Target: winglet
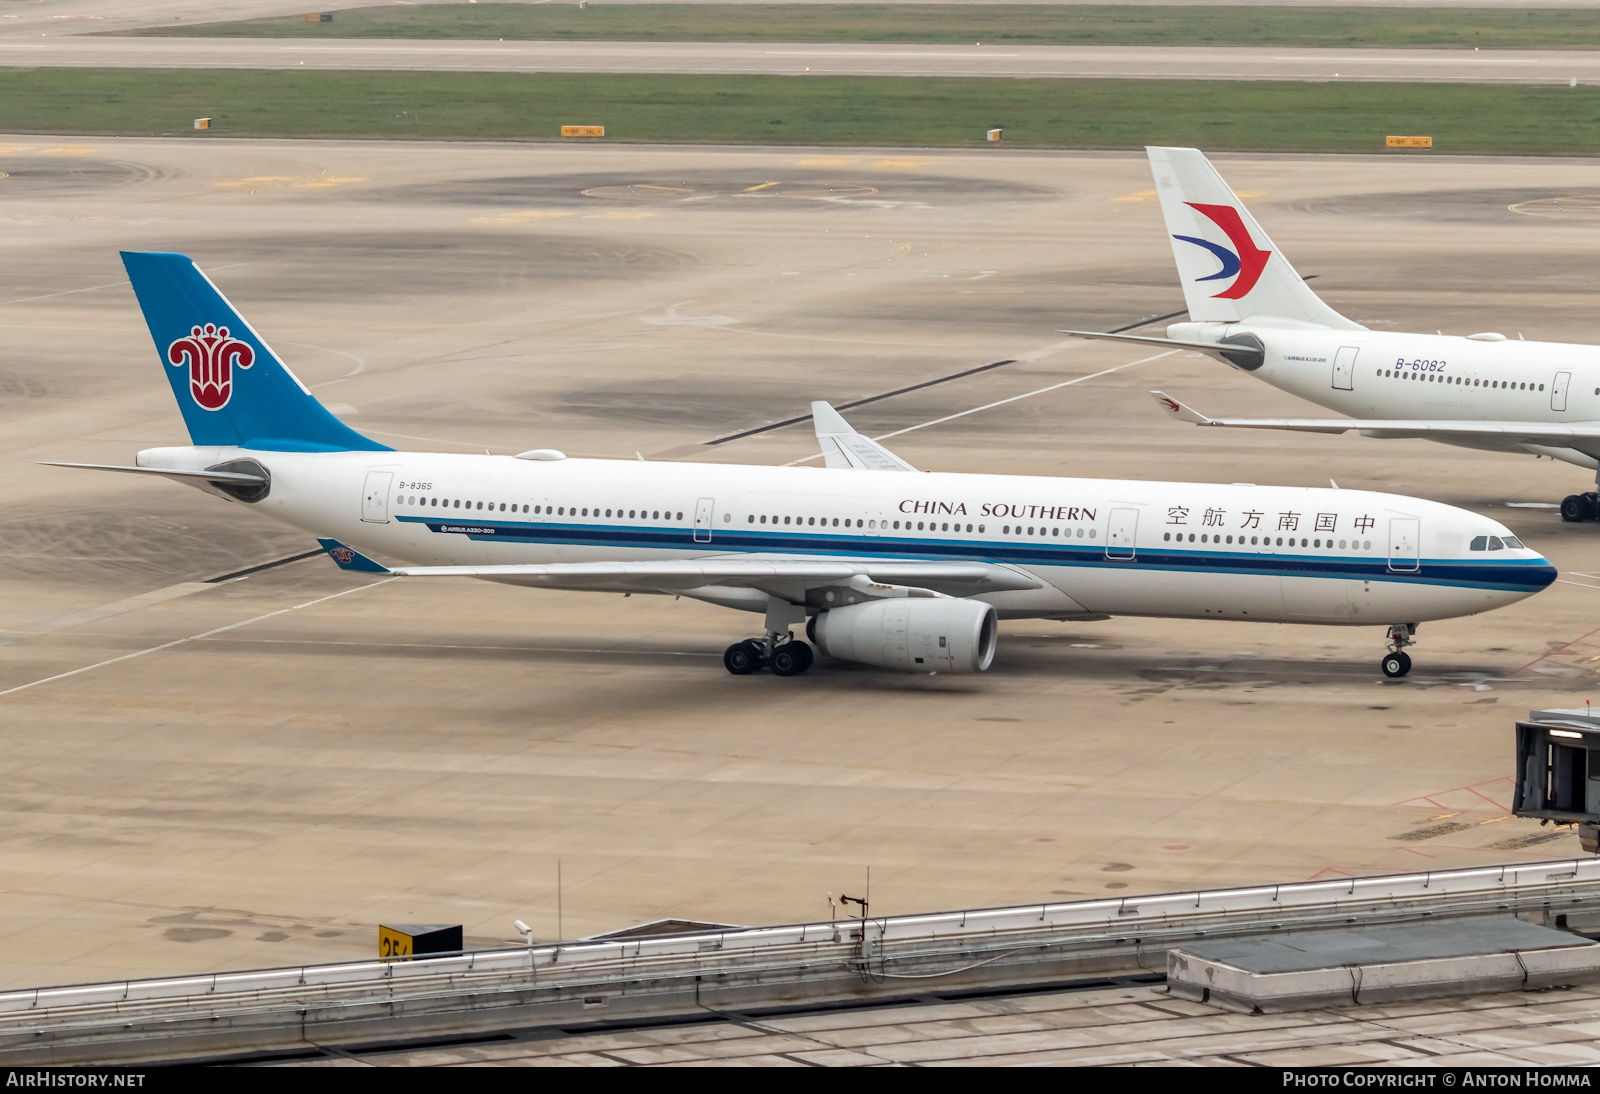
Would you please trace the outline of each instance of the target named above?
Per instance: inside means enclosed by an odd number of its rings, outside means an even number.
[[[1167,412],[1170,416],[1178,420],[1199,425],[1208,425],[1217,424],[1212,420],[1184,404],[1159,391],[1149,392]]]
[[[354,572],[388,574],[390,570],[358,552],[336,540],[319,537],[318,541],[340,569]]]
[[[876,442],[859,433],[826,401],[813,401],[811,407],[817,440],[822,450],[826,467],[833,469],[856,469],[902,471],[917,471],[912,466]]]

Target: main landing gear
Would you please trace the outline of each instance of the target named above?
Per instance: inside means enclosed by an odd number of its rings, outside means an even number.
[[[769,636],[763,639],[751,639],[731,645],[724,653],[724,664],[728,672],[735,675],[747,675],[766,667],[779,677],[799,676],[810,668],[814,660],[813,648],[805,642],[782,636]]]
[[[1416,624],[1397,624],[1390,627],[1388,633],[1389,652],[1382,659],[1380,667],[1385,677],[1398,678],[1406,676],[1412,668],[1412,660],[1404,651],[1404,647],[1415,644],[1413,637],[1416,631]]]
[[[1570,495],[1563,500],[1560,506],[1560,514],[1563,521],[1573,523],[1591,521],[1600,517],[1600,495],[1595,492],[1588,492],[1583,494]]]

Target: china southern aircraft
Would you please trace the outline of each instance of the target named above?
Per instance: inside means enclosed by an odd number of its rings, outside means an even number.
[[[1423,438],[1468,448],[1547,456],[1596,471],[1600,485],[1600,348],[1583,345],[1524,341],[1488,331],[1462,337],[1373,331],[1336,313],[1312,292],[1199,149],[1153,147],[1147,148],[1190,319],[1167,327],[1167,338],[1088,332],[1065,333],[1199,350],[1303,398],[1350,417],[1330,419],[1211,419],[1160,392],[1152,392],[1173,417],[1199,425],[1337,433],[1354,429],[1371,438]],[[1564,498],[1560,512],[1566,522],[1600,518],[1600,495],[1593,491]]]
[[[179,253],[125,253],[122,257],[193,444],[140,451],[134,467],[62,464],[166,477],[235,503],[250,506],[312,534],[344,568],[414,577],[468,577],[531,587],[677,595],[764,615],[763,636],[731,645],[723,658],[729,672],[796,675],[811,666],[812,648],[789,631],[799,623],[828,656],[909,672],[977,672],[992,664],[999,618],[1098,619],[1119,615],[1388,627],[1387,676],[1404,676],[1418,622],[1470,615],[1521,600],[1554,581],[1555,568],[1493,520],[1434,502],[1363,491],[916,472],[909,464],[851,428],[826,402],[812,405],[825,468],[574,459],[545,448],[511,457],[394,451],[353,431],[323,408],[194,264]],[[371,561],[368,553],[405,561],[391,569]]]

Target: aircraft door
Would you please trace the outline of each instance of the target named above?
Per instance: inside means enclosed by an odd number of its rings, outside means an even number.
[[[1105,558],[1113,560],[1134,560],[1138,510],[1134,508],[1114,508],[1110,510],[1105,546]]]
[[[1416,573],[1420,571],[1420,520],[1415,518],[1392,518],[1390,522],[1390,543],[1388,568],[1391,573]]]
[[[389,523],[388,500],[393,477],[393,472],[372,471],[367,474],[364,488],[361,515],[361,521],[376,523]]]
[[[1571,379],[1571,372],[1562,371],[1555,374],[1554,380],[1551,391],[1551,410],[1563,413],[1567,408],[1567,397]]]
[[[695,543],[709,543],[712,538],[712,520],[714,513],[714,498],[700,498],[697,503],[694,517],[693,538]]]
[[[1356,359],[1359,352],[1359,347],[1345,346],[1339,348],[1334,359],[1332,377],[1332,388],[1340,390],[1352,390]]]

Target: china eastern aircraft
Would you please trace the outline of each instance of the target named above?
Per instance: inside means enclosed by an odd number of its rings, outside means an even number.
[[[1152,393],[1173,417],[1196,425],[1328,433],[1356,430],[1371,438],[1422,438],[1469,448],[1546,456],[1596,471],[1600,485],[1600,347],[1531,341],[1486,331],[1462,337],[1373,331],[1337,313],[1311,291],[1199,149],[1152,147],[1147,149],[1190,320],[1167,326],[1167,338],[1076,331],[1063,333],[1199,350],[1291,393],[1350,417],[1329,419],[1210,418],[1159,391]],[[1600,495],[1593,491],[1566,497],[1560,507],[1564,521],[1600,518]]]
[[[1522,600],[1554,580],[1553,566],[1491,519],[1445,505],[1398,495],[1346,490],[920,472],[850,426],[825,402],[812,405],[825,468],[575,459],[545,448],[505,457],[394,451],[354,431],[326,411],[187,256],[168,253],[124,253],[123,260],[193,443],[140,451],[133,466],[63,464],[170,478],[309,532],[345,568],[412,578],[463,577],[529,587],[685,596],[765,617],[762,635],[730,646],[723,659],[729,672],[795,675],[811,666],[812,647],[790,633],[799,623],[828,656],[909,672],[977,673],[991,666],[1000,618],[1088,620],[1118,615],[1388,627],[1387,676],[1403,676],[1417,623],[1473,614]],[[389,568],[368,556],[402,560]]]

